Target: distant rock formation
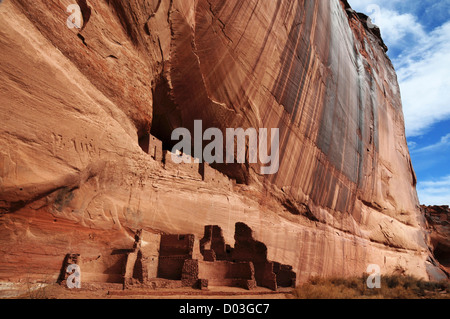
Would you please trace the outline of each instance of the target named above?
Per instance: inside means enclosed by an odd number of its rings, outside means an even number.
[[[69,2],[50,0],[4,0],[0,7],[0,284],[15,285],[58,277],[66,254],[79,253],[84,263],[93,262],[89,272],[81,274],[84,281],[121,282],[126,250],[133,246],[135,232],[141,229],[157,234],[190,234],[202,239],[205,224],[220,226],[225,242],[233,244],[235,223],[246,223],[253,231],[253,238],[267,246],[267,258],[293,267],[298,285],[312,276],[350,276],[363,274],[369,264],[378,264],[385,274],[400,268],[425,279],[441,277],[443,272],[430,261],[429,240],[415,189],[416,181],[406,142],[403,113],[397,77],[376,28],[362,16],[353,12],[345,1],[274,0],[270,1],[215,0],[77,0],[82,18],[81,29],[67,27]],[[202,120],[204,128],[280,128],[280,169],[276,175],[259,175],[261,164],[171,164],[171,130],[182,127],[193,130],[194,120]]]
[[[424,211],[427,222],[427,228],[430,233],[430,246],[432,249],[435,260],[442,266],[444,271],[449,275],[450,273],[450,210],[449,206],[422,206],[422,210]]]

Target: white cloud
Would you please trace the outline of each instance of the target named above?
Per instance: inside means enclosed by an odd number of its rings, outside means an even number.
[[[421,204],[428,205],[450,205],[450,175],[439,180],[431,181],[427,181],[418,183],[417,187]]]
[[[409,143],[408,141],[408,146],[409,150],[414,150],[416,149],[418,144],[416,142],[412,141],[410,141]]]
[[[414,149],[417,145],[417,143],[413,142],[408,143],[408,147],[409,145],[412,153],[419,153],[435,151],[441,151],[446,147],[450,146],[450,133],[440,138],[440,142],[418,149]]]
[[[408,13],[401,14],[396,11],[383,8],[377,5],[369,5],[367,13],[375,24],[380,27],[382,36],[389,48],[403,47],[408,39],[409,38],[416,39],[420,39],[426,36],[423,26],[417,21],[416,17]]]
[[[436,29],[393,62],[397,65],[397,72],[401,89],[406,125],[407,134],[409,137],[423,135],[435,123],[450,118],[450,21],[442,26]]]

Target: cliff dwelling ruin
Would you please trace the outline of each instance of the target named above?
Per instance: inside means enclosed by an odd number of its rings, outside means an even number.
[[[85,260],[79,254],[70,254],[66,256],[61,272],[60,281],[63,285],[67,275],[64,270],[72,263],[79,264],[82,273],[88,274],[82,278],[88,282],[123,283],[124,289],[137,288],[172,288],[189,287],[197,289],[204,289],[210,286],[216,286],[237,287],[250,290],[258,286],[268,288],[275,291],[280,287],[294,287],[296,282],[296,275],[291,266],[268,260],[267,255],[267,248],[265,244],[254,239],[252,229],[245,224],[240,222],[235,224],[235,247],[226,244],[221,227],[214,225],[205,226],[203,238],[196,240],[193,234],[155,234],[142,230],[136,232],[134,245],[132,249],[125,249],[113,252],[110,256],[100,257],[96,260]],[[107,264],[106,259],[115,259],[114,267],[101,267]],[[92,276],[94,272],[102,272],[105,276],[100,275]]]

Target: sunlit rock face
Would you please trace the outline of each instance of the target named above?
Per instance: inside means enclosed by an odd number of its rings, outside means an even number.
[[[233,243],[234,223],[243,222],[253,229],[255,239],[266,243],[268,259],[292,266],[300,283],[313,276],[347,276],[363,274],[369,264],[378,264],[384,273],[400,269],[427,279],[436,272],[428,260],[427,239],[415,189],[416,181],[406,142],[401,100],[396,75],[376,28],[350,9],[345,1],[138,0],[126,1],[78,0],[82,18],[81,29],[69,28],[67,7],[75,1],[7,0],[0,3],[0,116],[2,124],[0,128],[0,280],[7,281],[40,280],[43,276],[58,277],[65,254],[76,253],[92,263],[84,279],[95,281],[120,281],[122,260],[111,252],[132,247],[136,229],[169,234],[193,234],[200,240],[205,225],[220,225],[226,242]],[[166,153],[149,151],[150,134],[161,141],[165,150],[172,149],[171,132],[176,128],[185,127],[194,132],[194,120],[203,120],[203,128],[280,128],[280,170],[274,175],[260,175],[260,164],[175,165]]]

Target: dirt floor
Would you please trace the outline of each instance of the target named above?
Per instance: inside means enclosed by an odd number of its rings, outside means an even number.
[[[223,287],[210,287],[206,290],[197,290],[189,288],[181,288],[147,289],[139,288],[123,290],[121,284],[116,285],[112,284],[102,287],[91,285],[83,287],[80,289],[69,289],[57,284],[53,284],[42,288],[27,292],[15,298],[50,299],[222,299],[293,299],[293,289],[281,289],[277,292],[264,288],[259,287],[252,290],[247,290],[239,288]]]

